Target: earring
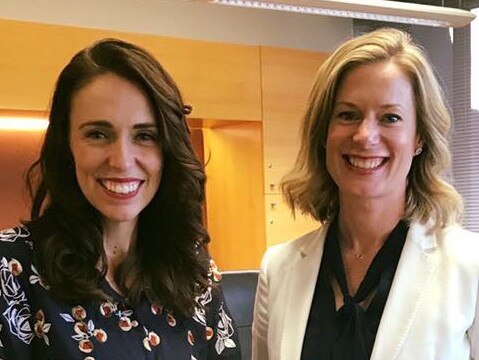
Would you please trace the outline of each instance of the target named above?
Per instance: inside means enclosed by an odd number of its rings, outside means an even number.
[[[421,147],[417,149],[416,149],[414,153],[415,157],[416,156],[422,153],[422,148]]]

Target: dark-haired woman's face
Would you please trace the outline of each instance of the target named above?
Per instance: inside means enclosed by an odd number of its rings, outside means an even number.
[[[104,216],[105,220],[115,222],[136,221],[141,211],[149,204],[159,187],[163,162],[163,155],[157,140],[158,132],[153,111],[146,96],[138,87],[126,80],[113,74],[108,73],[98,77],[77,92],[72,99],[70,119],[70,145],[74,160],[77,180],[84,195],[93,206]]]

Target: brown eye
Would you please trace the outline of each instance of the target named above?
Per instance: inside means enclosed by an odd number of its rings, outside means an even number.
[[[85,137],[91,139],[99,139],[97,140],[107,139],[107,135],[103,132],[98,130],[93,130],[86,132]]]
[[[337,117],[340,119],[348,121],[353,121],[358,119],[360,117],[355,112],[351,111],[343,111],[338,113]]]
[[[136,135],[135,139],[141,141],[151,141],[156,142],[157,140],[157,136],[155,133],[147,132],[141,132]]]
[[[392,124],[402,120],[402,119],[399,115],[393,114],[386,114],[383,116],[383,120],[384,122]]]

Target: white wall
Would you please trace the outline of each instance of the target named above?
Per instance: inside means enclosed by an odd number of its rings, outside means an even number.
[[[352,20],[312,15],[288,13],[276,11],[239,8],[216,5],[190,0],[0,0],[0,18],[55,24],[136,32],[184,38],[243,44],[276,46],[330,52],[340,43],[352,35]]]

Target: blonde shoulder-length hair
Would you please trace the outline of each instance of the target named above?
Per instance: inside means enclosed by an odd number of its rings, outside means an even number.
[[[343,79],[348,72],[363,64],[386,61],[394,61],[409,77],[413,86],[416,106],[417,130],[423,145],[423,152],[414,158],[408,176],[405,205],[405,219],[425,222],[432,221],[432,229],[438,229],[459,221],[462,211],[462,200],[457,191],[441,177],[451,158],[448,146],[448,139],[451,117],[445,102],[443,93],[433,70],[421,48],[412,42],[408,33],[395,29],[380,29],[352,39],[342,44],[322,65],[318,71],[303,121],[301,146],[294,167],[282,180],[281,188],[286,201],[293,210],[308,214],[323,223],[328,221],[339,212],[339,198],[337,186],[327,171],[325,158],[326,154],[325,144],[336,95]]]

